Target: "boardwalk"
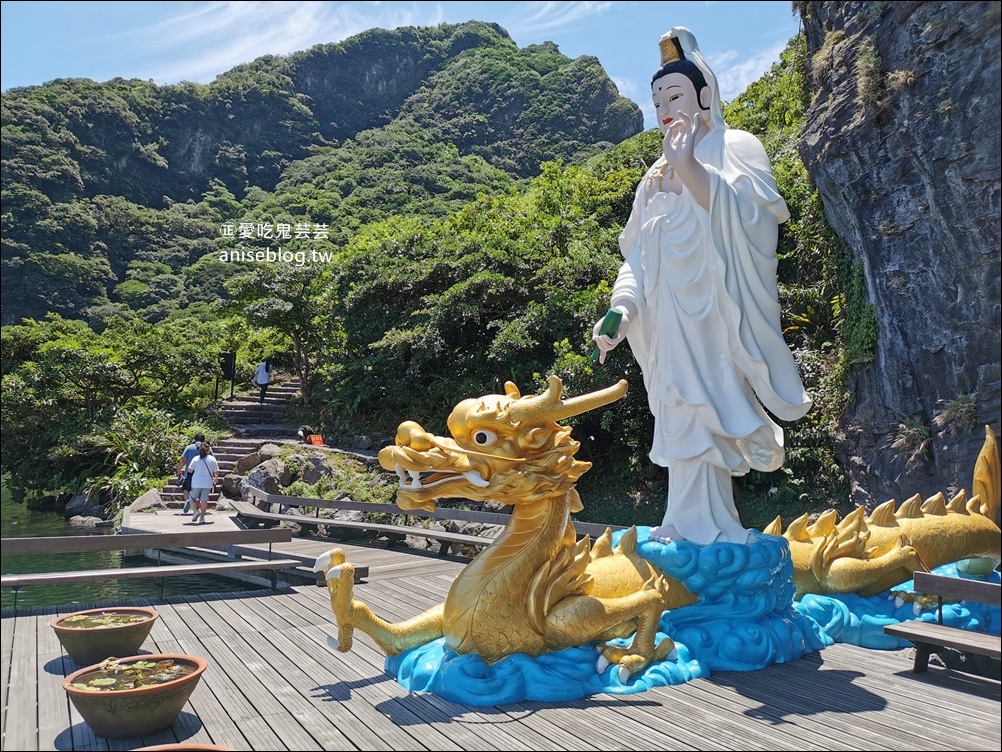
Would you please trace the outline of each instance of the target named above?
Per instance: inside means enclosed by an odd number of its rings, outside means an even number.
[[[494,708],[469,708],[429,695],[411,696],[383,670],[383,656],[366,635],[357,632],[353,652],[343,655],[326,646],[326,637],[336,632],[325,590],[312,584],[281,589],[133,602],[156,607],[162,613],[143,651],[186,652],[204,656],[211,664],[174,728],[153,738],[112,743],[94,736],[66,700],[59,681],[77,667],[63,653],[48,623],[56,615],[82,606],[23,610],[2,618],[3,750],[118,750],[177,741],[212,743],[242,750],[861,750],[1000,749],[999,683],[934,668],[926,675],[911,675],[910,651],[880,652],[840,644],[789,663],[746,673],[720,672],[709,678],[629,696],[598,695],[565,704],[522,703]],[[442,599],[462,562],[356,545],[350,548],[349,560],[370,566],[370,577],[356,587],[356,595],[391,620],[412,616]],[[288,545],[312,556],[330,545],[299,539]]]

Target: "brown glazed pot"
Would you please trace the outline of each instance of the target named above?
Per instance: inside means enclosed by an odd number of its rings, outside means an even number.
[[[87,666],[98,663],[110,657],[130,656],[135,655],[148,636],[159,614],[155,609],[147,607],[110,607],[73,612],[57,617],[50,624],[67,654],[80,666]],[[71,617],[119,613],[144,615],[148,618],[144,621],[116,626],[80,628],[66,626],[65,622]]]
[[[195,670],[190,674],[165,683],[120,690],[86,690],[71,686],[101,669],[100,664],[88,666],[69,675],[61,683],[74,706],[95,734],[108,739],[136,739],[163,731],[172,725],[197,685],[208,664],[202,657],[185,654],[149,654],[129,656],[117,659],[120,664],[144,661],[156,662],[171,659],[176,663],[195,666]]]

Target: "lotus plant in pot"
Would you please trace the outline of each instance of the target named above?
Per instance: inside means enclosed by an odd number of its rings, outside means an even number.
[[[80,666],[95,664],[109,657],[136,654],[148,636],[159,614],[155,609],[147,607],[115,607],[79,611],[57,617],[50,624],[67,654]]]
[[[70,700],[83,719],[96,735],[110,739],[130,739],[148,736],[164,730],[173,724],[194,690],[208,664],[201,657],[185,654],[149,654],[118,658],[109,658],[98,664],[85,667],[67,676],[62,684]]]

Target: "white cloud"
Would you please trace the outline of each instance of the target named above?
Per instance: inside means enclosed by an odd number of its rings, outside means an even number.
[[[160,64],[144,76],[162,83],[172,83],[184,80],[206,82],[237,65],[267,54],[281,55],[303,50],[320,43],[338,42],[374,27],[391,28],[428,23],[425,12],[418,13],[413,2],[401,9],[391,9],[379,3],[273,2],[234,1],[214,2],[189,10],[183,10],[144,29],[132,31],[132,35],[140,48],[158,47],[170,61]]]
[[[528,13],[522,14],[519,10],[511,14],[512,19],[509,30],[513,35],[517,32],[523,34],[561,29],[580,20],[604,13],[612,7],[613,2],[528,2],[520,4],[526,6]]]
[[[758,79],[779,61],[781,52],[787,47],[787,42],[783,41],[772,46],[755,52],[739,60],[740,53],[731,50],[708,57],[708,62],[717,77],[722,100],[726,102],[731,101],[740,94],[752,83]]]

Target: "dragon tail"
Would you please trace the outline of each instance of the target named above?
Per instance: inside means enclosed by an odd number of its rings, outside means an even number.
[[[985,441],[975,465],[972,483],[972,503],[976,498],[980,501],[978,513],[992,520],[998,520],[1000,501],[1002,494],[1002,470],[1000,470],[1000,454],[996,438],[990,426],[985,426]]]

